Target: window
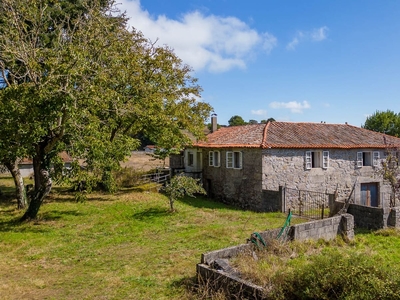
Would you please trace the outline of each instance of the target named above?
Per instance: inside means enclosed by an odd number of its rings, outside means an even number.
[[[194,154],[192,152],[188,152],[188,166],[193,166],[194,164]]]
[[[306,151],[305,160],[306,169],[317,168],[322,168],[327,169],[329,166],[329,151]]]
[[[218,151],[210,151],[209,154],[209,166],[219,167],[220,165],[220,152]]]
[[[375,166],[375,167],[379,165],[380,153],[377,151],[373,151],[375,152],[357,152],[357,167],[368,166]]]
[[[228,151],[226,154],[226,168],[242,169],[242,152],[236,151]]]

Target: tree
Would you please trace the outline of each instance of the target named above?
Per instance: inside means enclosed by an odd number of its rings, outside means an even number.
[[[258,121],[256,120],[250,119],[252,120],[249,120],[248,124],[258,124]]]
[[[232,116],[228,121],[229,126],[237,126],[246,125],[246,123],[242,117],[241,116],[235,115],[236,116]]]
[[[265,124],[269,122],[272,122],[277,121],[273,118],[269,118],[266,120],[261,120],[260,123]]]
[[[382,162],[382,168],[378,169],[378,173],[382,176],[383,180],[387,182],[390,185],[392,193],[390,197],[390,207],[396,207],[396,200],[399,196],[400,184],[400,178],[399,155],[399,149],[396,147],[387,143],[385,138],[386,152],[386,158]]]
[[[194,179],[194,178],[182,175],[178,175],[173,177],[164,189],[169,199],[170,207],[171,212],[175,211],[174,204],[175,200],[183,198],[186,195],[192,197],[197,193],[200,194],[206,194],[206,192],[202,186],[199,182],[199,179]]]
[[[379,132],[398,137],[400,136],[400,114],[394,112],[390,110],[385,111],[377,111],[367,118],[364,125],[360,127],[378,132]]]
[[[75,160],[72,169],[64,172],[63,178],[77,178],[76,183],[84,179],[89,186],[101,182],[109,191],[113,189],[111,172],[119,167],[119,162],[140,144],[133,136],[141,132],[156,142],[159,146],[167,149],[189,143],[189,139],[182,129],[186,130],[196,137],[203,137],[203,126],[211,110],[210,105],[196,100],[201,90],[195,78],[191,77],[191,68],[186,65],[167,47],[157,47],[134,29],[128,31],[124,15],[115,10],[114,1],[83,0],[79,1],[79,10],[74,10],[75,1],[15,0],[5,0],[0,3],[0,71],[10,73],[4,77],[7,87],[0,91],[0,118],[8,122],[16,134],[8,141],[10,137],[5,130],[0,130],[0,160],[14,159],[4,154],[12,144],[18,150],[17,157],[29,156],[33,158],[35,183],[34,190],[29,206],[22,220],[35,218],[44,199],[51,190],[53,171],[52,165],[59,166],[58,152],[67,151]],[[84,170],[79,166],[78,159],[86,161]],[[67,3],[70,10],[64,11],[62,5]]]

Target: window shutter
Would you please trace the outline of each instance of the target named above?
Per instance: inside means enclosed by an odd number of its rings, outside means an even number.
[[[378,151],[374,151],[376,152],[373,152],[373,166],[377,167],[378,165],[379,167],[379,163],[380,153]]]
[[[362,167],[363,165],[363,152],[357,152],[357,167]]]
[[[305,154],[305,168],[308,170],[312,168],[312,156],[311,151],[306,151]]]
[[[329,167],[329,151],[323,151],[323,168],[326,169]]]
[[[209,166],[213,166],[214,164],[214,155],[213,151],[210,151],[209,154]]]
[[[233,168],[233,152],[229,151],[226,154],[226,168]]]

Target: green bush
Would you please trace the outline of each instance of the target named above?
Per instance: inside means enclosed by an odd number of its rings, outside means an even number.
[[[182,175],[177,175],[172,178],[168,184],[166,184],[164,191],[169,198],[170,206],[170,211],[175,211],[174,205],[174,201],[182,198],[187,195],[187,196],[194,197],[195,194],[206,194],[206,192],[202,186],[199,179],[194,179],[194,178]]]
[[[396,266],[386,266],[379,256],[373,254],[359,253],[352,250],[346,253],[340,252],[336,249],[329,249],[318,255],[309,257],[309,263],[278,273],[273,280],[275,284],[271,297],[277,299],[400,299],[400,279],[397,274],[400,269]]]

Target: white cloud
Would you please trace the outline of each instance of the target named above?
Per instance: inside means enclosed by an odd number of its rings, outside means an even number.
[[[294,50],[298,44],[299,42],[299,40],[296,36],[287,46],[286,48],[289,50]]]
[[[327,35],[328,27],[324,26],[323,27],[316,29],[314,29],[311,33],[311,37],[313,41],[321,41],[326,39],[327,37]]]
[[[303,113],[303,110],[311,107],[309,103],[307,101],[299,102],[295,101],[291,101],[289,102],[271,102],[269,106],[274,109],[288,109],[293,113]]]
[[[262,109],[258,109],[260,110],[251,110],[251,114],[261,116],[265,116],[267,115],[267,111]]]
[[[117,5],[119,9],[126,12],[129,19],[128,24],[143,32],[146,37],[153,41],[158,40],[159,45],[165,44],[173,48],[175,52],[183,61],[191,66],[196,70],[206,69],[213,72],[222,72],[227,71],[233,68],[246,68],[246,59],[256,52],[257,49],[261,49],[268,55],[277,44],[277,39],[272,35],[268,33],[260,33],[250,27],[244,22],[234,17],[224,17],[213,15],[205,15],[198,11],[189,12],[184,14],[179,20],[169,19],[165,15],[153,16],[140,6],[140,0],[120,0],[121,5]]]
[[[310,41],[319,42],[320,42],[326,39],[328,30],[329,30],[327,26],[323,26],[323,27],[312,29],[314,30],[308,31],[298,31],[293,39],[287,44],[286,49],[289,50],[295,50],[295,49],[300,42]]]

